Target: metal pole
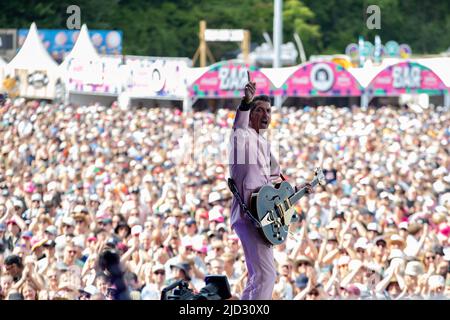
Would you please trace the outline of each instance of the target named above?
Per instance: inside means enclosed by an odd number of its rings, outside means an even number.
[[[274,7],[273,30],[273,43],[274,47],[273,66],[274,68],[278,68],[282,66],[281,63],[281,55],[282,33],[282,0],[274,0]],[[275,107],[280,108],[281,106],[282,100],[280,96],[276,96],[274,101]]]

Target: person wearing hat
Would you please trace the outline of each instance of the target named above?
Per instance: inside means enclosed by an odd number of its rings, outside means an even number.
[[[56,244],[54,240],[46,240],[41,246],[43,250],[43,255],[45,256],[41,259],[37,261],[38,271],[41,274],[43,274],[47,268],[53,264],[55,261],[56,263],[55,248]]]
[[[426,295],[427,298],[433,300],[446,300],[446,298],[444,294],[445,286],[445,279],[443,276],[439,275],[431,275],[428,279],[428,292]]]
[[[413,257],[417,257],[422,249],[425,243],[426,239],[429,235],[430,227],[428,223],[421,224],[417,223],[409,223],[407,233],[404,251],[407,256]],[[402,225],[404,229],[407,225]]]
[[[26,227],[21,227],[19,226],[18,217],[16,216],[6,221],[7,229],[7,231],[6,242],[9,250],[12,251],[15,246],[21,241],[21,231],[26,229],[24,228]]]
[[[124,240],[128,238],[131,233],[131,229],[129,225],[125,222],[127,221],[120,221],[115,228],[114,233],[122,240]]]
[[[72,216],[75,222],[75,224],[74,235],[79,236],[83,236],[83,238],[88,231],[89,229],[89,222],[88,215],[82,212],[78,212],[72,215]]]
[[[78,260],[80,253],[80,248],[72,241],[68,242],[66,242],[64,249],[64,253],[62,262],[67,266],[69,270],[70,270],[76,275],[80,278],[82,272],[81,268],[78,264]]]
[[[57,228],[53,225],[51,225],[47,227],[44,232],[45,237],[50,240],[55,240],[57,236]]]
[[[37,216],[38,216],[40,207],[41,207],[42,202],[42,198],[41,194],[37,193],[33,193],[31,197],[31,205],[23,214],[24,219],[29,220],[31,220]]]
[[[75,220],[71,217],[65,217],[61,219],[60,227],[62,230],[62,234],[56,237],[55,240],[57,247],[61,246],[62,248],[66,242],[71,240],[74,235],[75,226],[76,226]]]
[[[374,222],[372,222],[367,225],[367,229],[366,236],[369,241],[370,242],[372,242],[378,235],[379,237],[379,231],[378,224]]]
[[[314,265],[313,261],[308,257],[304,255],[299,255],[294,262],[294,274],[299,275],[304,274],[308,274],[313,267]]]
[[[280,180],[280,167],[277,160],[270,152],[269,143],[260,133],[268,128],[271,120],[270,98],[266,96],[255,96],[256,84],[249,79],[244,89],[245,95],[236,112],[233,127],[236,136],[231,138],[232,143],[231,154],[230,175],[236,186],[241,199],[249,206],[250,195],[262,186]],[[247,266],[249,272],[247,284],[240,299],[247,300],[271,299],[276,279],[276,267],[274,261],[273,250],[260,235],[257,229],[246,216],[235,196],[232,202],[230,222],[231,226],[239,237],[245,253]],[[306,184],[308,194],[312,192],[311,184]],[[259,161],[251,163],[246,163],[246,152],[250,161]],[[246,134],[246,144],[242,139],[242,133]]]
[[[144,272],[145,281],[145,285],[141,292],[141,300],[160,300],[162,291],[165,286],[166,276],[165,269],[162,264],[157,263],[152,266],[150,265],[146,265]]]
[[[192,287],[190,272],[191,271],[191,267],[189,263],[185,261],[183,261],[178,263],[170,265],[170,267],[172,271],[173,276],[171,280],[174,281],[182,280],[186,282],[188,282],[189,286]]]
[[[400,272],[397,276],[399,279],[399,283],[404,283],[404,287],[402,292],[398,298],[401,299],[408,299],[415,300],[422,299],[421,291],[422,287],[419,283],[420,278],[424,273],[424,268],[423,264],[419,261],[409,261],[406,265],[403,277]]]
[[[196,220],[192,217],[190,217],[186,219],[184,228],[184,232],[185,234],[181,239],[182,242],[190,241],[191,243],[197,240],[198,238],[198,233],[197,235],[198,229]]]

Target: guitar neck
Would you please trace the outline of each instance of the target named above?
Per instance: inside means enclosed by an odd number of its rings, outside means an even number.
[[[290,197],[289,199],[292,206],[300,200],[306,193],[306,187],[304,187]],[[313,187],[315,187],[318,183],[319,185],[319,179],[315,178],[311,181],[312,188]]]

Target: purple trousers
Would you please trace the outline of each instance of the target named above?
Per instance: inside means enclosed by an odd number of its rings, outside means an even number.
[[[245,256],[246,264],[248,271],[248,280],[245,288],[242,294],[241,300],[272,300],[272,294],[276,279],[276,270],[273,252],[273,246],[267,244],[267,243],[254,225],[247,219],[241,219],[233,225],[233,227],[242,244]]]

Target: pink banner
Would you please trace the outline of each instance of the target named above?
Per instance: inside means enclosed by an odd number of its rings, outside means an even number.
[[[314,62],[299,66],[298,70],[293,73],[286,81],[281,88],[284,96],[302,97],[323,96],[360,96],[362,88],[356,79],[346,69],[339,65],[331,62]]]
[[[382,71],[372,80],[367,89],[370,95],[379,95],[394,96],[407,93],[417,93],[440,94],[447,88],[439,77],[432,71],[426,67],[420,64],[411,62],[402,62],[388,67]]]
[[[225,61],[214,65],[204,74],[191,85],[188,91],[190,97],[203,98],[238,98],[243,96],[243,89],[248,80],[247,77],[247,70],[250,71],[252,81],[256,82],[257,95],[265,94],[266,95],[273,96],[275,92],[275,88],[271,82],[259,69],[254,66],[251,66],[231,61]]]

